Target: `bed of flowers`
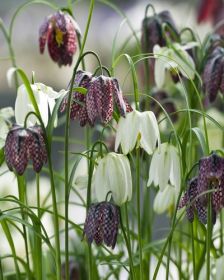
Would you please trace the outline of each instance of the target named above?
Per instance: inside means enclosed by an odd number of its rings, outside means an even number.
[[[201,40],[193,30],[187,27],[179,31],[174,19],[169,11],[158,12],[149,3],[142,12],[141,32],[133,29],[130,19],[111,2],[105,0],[99,1],[122,16],[131,31],[131,37],[125,38],[121,49],[116,48],[117,31],[112,48],[111,64],[102,65],[101,54],[85,48],[93,15],[95,0],[89,1],[89,11],[85,26],[81,28],[75,18],[77,1],[67,1],[61,7],[48,0],[32,0],[16,8],[9,27],[1,19],[0,26],[7,44],[12,65],[5,76],[15,93],[15,107],[0,108],[0,178],[6,175],[13,179],[13,188],[0,191],[0,242],[9,249],[0,251],[0,279],[141,279],[224,279],[223,209],[224,203],[224,158],[223,141],[224,129],[223,106],[224,82],[224,63],[223,24],[219,21],[217,5],[221,1],[209,1],[217,4],[214,30]],[[39,53],[49,52],[49,57],[63,70],[65,66],[74,68],[67,88],[56,91],[50,86],[36,80],[35,71],[27,73],[17,65],[12,37],[17,15],[29,6],[37,3],[52,8],[52,12],[39,27]],[[72,149],[78,132],[71,133],[72,122],[77,122],[85,135],[82,141],[85,150]],[[199,22],[213,16],[215,7],[211,8],[206,1],[201,1],[198,18]],[[116,70],[122,62],[128,65],[125,81],[119,77]],[[94,71],[86,66],[86,59],[91,56],[98,64]],[[127,77],[130,82],[130,93],[122,89]],[[85,213],[81,222],[75,222],[80,213],[77,209],[82,209]],[[166,217],[164,225],[154,223],[162,215]],[[62,165],[60,170],[56,169],[55,155]],[[62,150],[56,150],[54,144],[58,141],[62,144]],[[60,136],[54,134],[57,127],[63,130]],[[134,47],[130,52],[129,44],[130,40]],[[75,204],[77,211],[70,211]]]

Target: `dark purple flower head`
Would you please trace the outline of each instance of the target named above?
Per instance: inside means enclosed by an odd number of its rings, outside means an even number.
[[[26,129],[18,125],[14,125],[7,135],[5,146],[5,157],[8,168],[12,171],[14,170],[18,175],[22,175],[26,168],[29,160],[32,160],[33,164],[33,168],[35,172],[39,173],[43,165],[43,164],[47,162],[47,156],[45,144],[42,130],[40,126],[36,126],[30,127]]]
[[[51,57],[53,61],[57,62],[59,66],[66,65],[71,65],[72,63],[73,56],[77,49],[77,32],[79,32],[79,28],[77,24],[70,15],[66,14],[61,11],[54,14],[47,17],[41,26],[39,32],[39,44],[40,52],[43,54],[45,47],[47,41],[48,46],[48,50]]]
[[[214,100],[216,99],[219,89],[223,95],[224,93],[224,49],[220,47],[216,47],[212,52],[208,58],[208,59],[205,65],[202,77],[203,83],[203,87],[208,96],[210,102],[216,101]]]
[[[102,203],[92,204],[88,211],[84,227],[83,235],[86,235],[87,239],[90,244],[95,241],[96,245],[100,245],[104,242],[107,246],[115,247],[117,238],[118,231],[120,220],[120,211],[119,207],[109,202],[100,202]]]
[[[211,196],[217,196],[219,192],[223,189],[223,194],[224,192],[224,158],[220,157],[216,153],[212,153],[210,156],[202,158],[199,162],[198,184],[198,190],[199,194],[202,194],[207,191],[213,189],[217,190],[211,194],[213,195]],[[224,204],[224,195],[223,197],[220,201],[216,197],[215,207],[218,211]],[[200,201],[205,205],[207,204],[207,195],[205,194],[199,197]]]
[[[198,189],[198,178],[196,177],[192,179],[191,179],[188,184],[188,188],[181,200],[179,204],[178,209],[180,209],[186,206],[186,215],[189,221],[193,223],[195,212],[198,217],[199,221],[204,224],[208,223],[207,222],[207,205],[203,205],[200,200],[200,197]],[[214,200],[212,197],[212,221],[215,225],[217,212],[214,206]]]
[[[123,96],[118,82],[116,78],[107,77],[102,75],[98,77],[92,77],[92,74],[88,72],[78,71],[75,78],[75,86],[83,87],[87,89],[87,93],[85,95],[77,92],[73,92],[73,101],[72,101],[70,118],[73,119],[77,118],[80,122],[80,125],[83,126],[89,123],[92,127],[98,119],[102,124],[106,124],[112,119],[114,108],[114,102],[116,104],[121,116],[125,117],[126,113],[132,111],[131,107]],[[67,105],[67,95],[62,104],[61,108],[61,112],[63,112]]]
[[[88,123],[91,124],[91,122],[89,118],[87,113],[86,100],[86,95],[76,91],[74,91],[72,97],[72,99],[70,116],[71,120],[78,119],[80,123],[80,126],[84,126]],[[74,82],[74,85],[78,87],[82,87],[87,89],[88,91],[90,83],[90,82],[92,78],[92,74],[88,72],[83,71],[79,70],[76,74]],[[67,99],[68,97],[66,96],[63,101],[60,110],[62,112],[64,112],[67,106]]]
[[[142,48],[144,52],[148,52],[152,53],[153,51],[153,47],[157,44],[161,46],[165,46],[166,44],[166,40],[165,40],[163,32],[162,27],[164,23],[168,25],[172,32],[178,36],[178,32],[174,22],[171,15],[170,15],[169,11],[164,11],[162,12],[149,17],[145,17],[142,23],[142,40],[141,38],[142,44]],[[172,35],[168,30],[168,36]]]

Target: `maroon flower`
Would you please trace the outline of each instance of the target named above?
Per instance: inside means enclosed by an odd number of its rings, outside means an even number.
[[[48,50],[51,57],[53,61],[57,62],[59,66],[66,65],[71,65],[73,56],[77,49],[77,32],[79,32],[79,28],[77,24],[70,15],[66,14],[60,11],[54,14],[47,17],[44,22],[41,26],[39,32],[39,46],[41,55],[44,52],[46,41],[48,45]]]
[[[198,9],[198,15],[197,19],[198,23],[200,23],[204,21],[212,20],[213,24],[217,23],[219,21],[220,17],[222,18],[223,16],[223,1],[221,0],[200,0],[199,6]],[[222,17],[220,16],[222,15]]]
[[[189,221],[193,223],[194,217],[194,213],[195,211],[198,217],[198,218],[201,223],[206,224],[207,222],[207,207],[205,206],[200,202],[198,188],[198,178],[196,177],[192,179],[191,179],[188,184],[188,188],[181,200],[179,204],[178,209],[180,209],[186,206],[186,215]],[[212,210],[212,220],[214,224],[216,220],[216,212]]]
[[[178,32],[174,22],[171,15],[170,15],[169,11],[163,11],[159,13],[149,17],[145,17],[142,23],[142,48],[144,52],[148,52],[152,54],[153,48],[157,43],[161,46],[165,46],[166,45],[166,41],[164,37],[163,31],[163,27],[162,27],[164,23],[168,25],[170,30],[178,37]],[[171,31],[170,33],[168,29],[167,34],[168,36],[172,36]]]
[[[97,119],[98,120],[105,124],[109,122],[112,118],[114,109],[113,99],[121,115],[121,116],[125,117],[126,113],[132,111],[131,107],[123,96],[118,82],[116,78],[107,77],[102,75],[98,77],[92,77],[91,73],[88,72],[78,71],[75,78],[75,85],[88,89],[86,95],[76,92],[73,93],[73,102],[72,100],[70,119],[77,119],[80,121],[80,125],[83,126],[89,123],[92,127],[95,123]],[[67,105],[67,95],[62,104],[61,108],[61,112],[63,112]]]
[[[86,235],[87,239],[90,244],[95,241],[96,245],[100,245],[104,242],[107,246],[115,247],[117,238],[118,230],[120,219],[120,211],[119,207],[109,202],[100,202],[102,203],[92,204],[88,211],[84,227],[83,235]]]
[[[91,124],[91,122],[89,118],[87,113],[86,102],[86,94],[83,94],[79,92],[75,91],[72,96],[71,110],[70,115],[70,119],[75,120],[73,119],[78,119],[80,122],[80,126],[84,126],[88,123]],[[92,78],[92,74],[88,72],[83,71],[79,70],[76,74],[74,82],[75,86],[80,87],[86,88],[88,91],[90,83],[90,82]],[[68,97],[66,96],[63,101],[60,110],[62,112],[64,112],[67,106],[67,101]]]
[[[203,86],[205,91],[208,95],[209,101],[212,102],[216,99],[219,89],[223,95],[224,93],[224,49],[220,47],[216,47],[212,52],[210,56],[209,56],[204,69],[202,77],[203,81]]]
[[[8,168],[12,171],[14,170],[19,176],[23,174],[27,166],[29,160],[33,160],[33,168],[35,172],[39,173],[43,165],[43,164],[47,162],[47,156],[45,144],[42,130],[40,126],[36,126],[30,127],[26,129],[18,125],[14,125],[7,135],[5,146],[5,157]]]

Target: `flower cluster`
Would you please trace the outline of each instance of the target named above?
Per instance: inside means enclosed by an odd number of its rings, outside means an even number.
[[[24,128],[18,125],[14,125],[8,134],[6,139],[5,146],[5,157],[8,167],[11,171],[15,171],[18,175],[22,175],[26,168],[29,160],[32,160],[33,164],[33,168],[35,172],[39,173],[41,171],[43,164],[47,162],[47,154],[42,130],[40,126],[35,126],[27,128]]]
[[[117,238],[118,230],[120,219],[120,208],[115,205],[109,202],[100,202],[102,203],[92,204],[88,211],[84,227],[83,235],[86,235],[87,239],[90,244],[95,241],[96,245],[100,245],[104,242],[107,246],[115,247]]]
[[[48,45],[48,50],[52,60],[56,62],[59,66],[66,65],[71,65],[73,57],[77,49],[78,42],[77,37],[77,31],[79,34],[79,28],[77,24],[71,16],[62,12],[61,10],[54,14],[47,17],[41,26],[39,32],[39,46],[41,54],[44,52],[46,41]]]
[[[83,87],[87,89],[86,95],[76,91],[73,92],[71,108],[70,119],[79,119],[81,127],[87,124],[94,125],[97,120],[101,121],[103,124],[107,124],[112,118],[114,109],[113,99],[116,104],[121,116],[125,117],[127,112],[130,112],[132,109],[123,96],[121,89],[118,82],[116,78],[103,76],[94,77],[91,73],[79,70],[76,74],[75,78],[74,83],[77,87]],[[61,106],[61,112],[65,111],[67,104],[68,97],[66,96]]]
[[[188,219],[192,222],[194,218],[194,211],[196,209],[199,220],[206,225],[207,221],[208,193],[210,190],[211,194],[212,218],[213,223],[215,223],[217,214],[224,206],[224,158],[219,156],[215,153],[212,153],[210,156],[202,158],[199,162],[199,168],[198,177],[194,178],[189,182],[189,186],[182,199],[179,204],[179,208],[186,206],[187,215]]]

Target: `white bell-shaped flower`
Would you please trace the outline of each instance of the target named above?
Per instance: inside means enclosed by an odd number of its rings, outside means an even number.
[[[159,189],[154,199],[153,207],[154,211],[158,214],[161,214],[168,210],[172,209],[172,208],[175,204],[177,199],[178,193],[174,187],[168,184],[162,192],[160,189]]]
[[[125,118],[121,117],[119,120],[117,130],[115,144],[115,152],[118,148],[120,144],[122,149],[123,154],[127,154],[133,150],[135,146],[137,141],[140,147],[144,149],[149,155],[152,154],[157,144],[160,145],[160,135],[157,121],[155,116],[153,112],[151,111],[140,112],[134,109],[133,111],[127,114]]]
[[[83,155],[77,165],[74,176],[73,180],[74,186],[75,187],[80,189],[84,189],[87,188],[88,182],[88,161],[87,157],[84,156]]]
[[[153,182],[155,186],[159,186],[160,190],[160,191],[164,191],[168,184],[168,183],[174,187],[175,187],[178,192],[180,190],[181,178],[180,160],[179,155],[177,148],[172,145],[168,143],[163,143],[160,147],[160,151],[158,148],[153,154],[150,166],[149,173],[149,177],[148,181],[147,186],[150,186]]]
[[[104,201],[108,193],[111,192],[114,202],[119,206],[126,202],[131,200],[132,194],[132,181],[130,165],[128,158],[125,155],[112,152],[109,153],[103,158],[98,161],[98,165],[96,169],[93,182],[93,186],[96,198],[99,202]]]
[[[166,69],[172,69],[172,68],[176,69],[182,73],[182,75],[188,79],[194,79],[195,71],[195,66],[194,62],[192,58],[187,52],[186,50],[191,48],[197,46],[197,44],[193,42],[190,42],[185,45],[181,45],[177,43],[174,43],[172,48],[166,47],[160,47],[159,45],[155,45],[153,51],[154,55],[156,59],[155,64],[155,80],[157,87],[161,87],[165,84],[165,79]]]
[[[47,126],[48,120],[48,112],[49,108],[51,114],[53,110],[55,105],[55,99],[59,98],[64,92],[64,90],[63,90],[59,92],[54,91],[52,88],[45,85],[41,83],[34,83],[36,84],[31,84],[31,87],[33,91],[42,119],[45,126]],[[20,125],[24,125],[24,121],[26,116],[29,112],[35,111],[33,106],[30,100],[28,93],[24,84],[18,87],[17,96],[15,104],[15,115],[16,123]],[[32,115],[28,118],[27,125],[27,126],[31,126],[36,124],[38,122],[36,116]]]

